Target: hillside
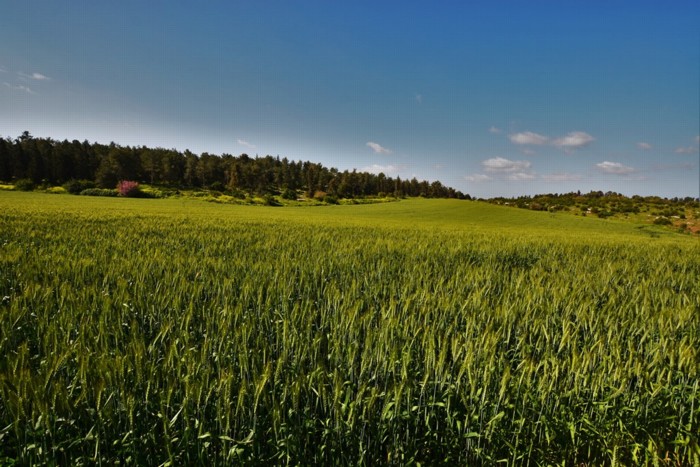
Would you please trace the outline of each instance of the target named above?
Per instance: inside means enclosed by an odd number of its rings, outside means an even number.
[[[149,216],[156,220],[172,216],[192,218],[223,219],[233,220],[254,218],[262,222],[282,223],[287,222],[329,226],[388,227],[401,231],[409,230],[454,231],[474,234],[514,236],[518,238],[539,237],[581,239],[591,237],[613,240],[628,237],[636,239],[665,238],[682,241],[685,236],[678,231],[661,225],[650,225],[642,221],[575,216],[565,212],[547,212],[515,209],[486,202],[439,199],[407,198],[397,202],[381,203],[333,205],[309,205],[301,204],[283,209],[272,209],[254,205],[203,203],[196,197],[172,197],[158,200],[84,196],[71,197],[0,190],[0,206],[13,211],[52,210],[68,214],[81,216],[94,213],[109,217]]]

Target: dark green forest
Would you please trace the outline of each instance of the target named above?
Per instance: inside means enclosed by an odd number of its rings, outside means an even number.
[[[206,153],[196,154],[188,150],[183,152],[173,149],[123,146],[113,143],[107,145],[85,141],[57,141],[50,138],[35,137],[26,131],[17,138],[0,138],[0,181],[13,182],[21,181],[38,186],[56,186],[78,181],[88,182],[78,186],[93,184],[98,187],[113,189],[122,180],[131,180],[143,183],[178,188],[203,188],[224,191],[242,191],[265,195],[303,192],[308,198],[322,192],[342,199],[367,196],[420,196],[434,198],[450,198],[469,199],[466,195],[437,181],[431,182],[388,177],[382,173],[377,174],[328,168],[318,163],[297,161],[272,156],[252,157],[246,154],[235,156],[228,154],[217,155]]]

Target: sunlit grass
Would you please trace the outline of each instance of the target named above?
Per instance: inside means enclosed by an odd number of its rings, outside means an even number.
[[[0,460],[28,463],[103,463],[162,464],[222,463],[357,464],[492,464],[500,460],[515,464],[691,464],[699,462],[700,243],[696,239],[627,223],[523,211],[464,201],[412,200],[376,205],[278,208],[214,205],[194,200],[111,199],[0,192]]]

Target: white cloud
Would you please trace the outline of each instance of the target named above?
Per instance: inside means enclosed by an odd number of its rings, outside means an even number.
[[[35,73],[37,72],[30,74],[30,78],[36,80],[49,80],[52,79],[40,73]]]
[[[371,141],[366,143],[366,145],[372,149],[375,153],[380,154],[390,154],[393,152],[389,149],[381,146],[380,144]]]
[[[700,135],[698,135],[697,137],[696,135],[695,142],[699,144],[700,144]]]
[[[464,176],[465,181],[480,183],[478,182],[483,182],[488,181],[493,179],[489,176],[484,174],[474,174],[470,175]]]
[[[35,92],[30,88],[26,86],[20,85],[11,85],[10,83],[4,82],[3,81],[3,85],[12,90],[26,92],[27,94],[36,95],[36,92]]]
[[[51,80],[51,78],[40,73],[36,72],[29,74],[19,72],[16,74],[22,78],[40,81],[44,81]]]
[[[553,173],[551,174],[542,175],[541,178],[545,181],[551,182],[572,181],[576,181],[581,180],[581,176],[577,174],[561,173]]]
[[[362,172],[366,172],[374,174],[384,173],[385,174],[395,174],[402,170],[405,167],[398,165],[385,165],[373,164],[370,166],[368,166],[361,169]]]
[[[423,100],[423,98],[422,94],[416,94],[415,97],[416,102],[419,104],[421,104]]]
[[[482,165],[487,172],[515,172],[522,171],[529,168],[531,164],[529,161],[514,161],[499,157],[495,158],[492,158],[482,161]]]
[[[440,170],[444,168],[444,165],[442,164],[434,164],[432,167],[437,170]]]
[[[619,175],[623,175],[630,174],[636,172],[636,169],[622,164],[617,162],[604,161],[595,165],[601,171],[607,173]]]
[[[575,149],[580,148],[586,146],[596,139],[584,132],[580,131],[575,131],[569,133],[563,137],[556,139],[552,141],[552,145],[562,148],[567,149]]]
[[[257,147],[245,140],[241,139],[237,139],[237,143],[240,145],[247,147],[251,149],[255,149]]]
[[[692,154],[698,152],[698,147],[689,146],[687,147],[680,147],[676,148],[675,153],[682,154]]]
[[[586,146],[596,139],[589,134],[581,131],[574,131],[569,133],[562,137],[551,140],[547,136],[528,131],[511,134],[508,137],[512,143],[520,145],[541,145],[550,144],[553,146],[561,148],[568,152]]]
[[[7,70],[1,67],[0,68],[0,73],[7,73]]]
[[[537,152],[529,148],[524,148],[521,152],[526,155],[535,155],[536,153]]]
[[[535,176],[533,173],[517,172],[519,173],[514,173],[507,176],[508,180],[515,181],[522,181],[531,180],[535,178]]]
[[[525,131],[527,132],[516,133],[508,136],[511,141],[516,144],[524,145],[528,144],[533,145],[543,145],[547,143],[548,139],[547,137],[533,132]]]
[[[652,149],[652,145],[648,143],[644,142],[638,142],[637,145],[638,148],[644,150],[648,150]]]
[[[502,132],[502,130],[494,126],[492,126],[489,128],[489,132],[493,134],[498,134]]]

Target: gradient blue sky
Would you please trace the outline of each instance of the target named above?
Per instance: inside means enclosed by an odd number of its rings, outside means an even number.
[[[628,194],[698,197],[700,116],[700,1],[502,1],[476,2],[350,1],[202,1],[4,1],[0,6],[0,136],[15,137],[26,129],[36,136],[188,149],[197,152],[269,155],[321,162],[327,166],[436,180],[479,197],[575,191],[610,190]]]

